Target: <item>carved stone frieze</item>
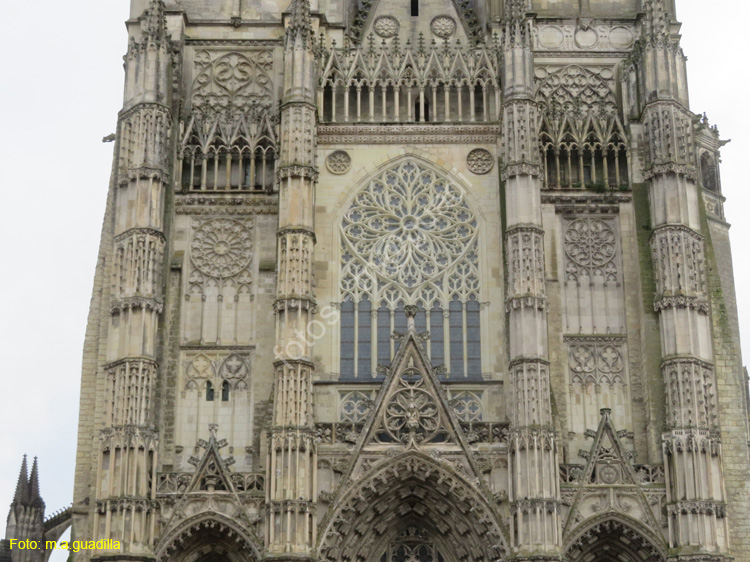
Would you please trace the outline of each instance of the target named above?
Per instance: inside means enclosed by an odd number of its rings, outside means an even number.
[[[497,142],[497,137],[500,132],[500,127],[496,125],[479,124],[473,125],[468,124],[456,125],[421,125],[415,124],[391,125],[361,124],[318,125],[318,145],[385,144],[493,144]]]

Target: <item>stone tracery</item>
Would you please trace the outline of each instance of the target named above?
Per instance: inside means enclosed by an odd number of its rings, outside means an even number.
[[[343,316],[354,314],[354,319],[348,322],[365,326],[368,331],[378,334],[378,351],[358,350],[354,341],[351,367],[342,365],[342,373],[375,374],[376,361],[389,362],[394,349],[386,350],[387,341],[402,319],[396,313],[408,305],[418,305],[421,311],[417,323],[432,332],[431,350],[433,359],[444,360],[452,373],[478,376],[481,369],[478,346],[473,347],[471,360],[463,354],[463,341],[447,341],[446,331],[464,323],[462,312],[466,310],[466,325],[477,344],[479,337],[479,225],[477,217],[469,207],[463,192],[455,183],[413,158],[407,158],[378,174],[357,194],[343,218],[340,231],[342,252],[340,284]],[[370,317],[374,308],[378,310],[374,325]],[[341,329],[349,329],[345,319]]]

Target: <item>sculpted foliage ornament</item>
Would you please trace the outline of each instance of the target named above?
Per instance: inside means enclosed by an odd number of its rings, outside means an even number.
[[[378,17],[373,24],[373,28],[376,34],[384,38],[389,38],[394,36],[399,32],[400,26],[399,21],[394,17],[385,15]]]
[[[453,35],[456,29],[456,21],[451,17],[446,15],[442,15],[434,18],[431,23],[431,31],[437,36],[441,38],[447,38]]]
[[[487,174],[494,166],[494,159],[491,153],[485,149],[477,148],[470,152],[467,157],[467,167],[473,174],[482,175]]]
[[[191,245],[191,258],[195,266],[204,274],[219,279],[236,275],[248,266],[252,258],[253,252],[253,246],[252,233],[248,227],[247,223],[229,219],[214,219],[203,224],[196,230]]]

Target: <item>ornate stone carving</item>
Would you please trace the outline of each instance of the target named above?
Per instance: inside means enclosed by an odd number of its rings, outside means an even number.
[[[701,296],[705,294],[705,262],[703,237],[689,227],[680,225],[667,225],[660,227],[653,232],[651,239],[652,258],[656,269],[655,275],[657,294],[665,297],[678,296]]]
[[[411,305],[419,299],[424,307],[429,308],[437,301],[447,310],[451,295],[455,295],[462,301],[478,297],[478,227],[476,218],[467,205],[462,191],[447,179],[412,159],[407,159],[373,179],[356,197],[344,217],[341,228],[342,248],[342,266],[341,285],[342,297],[358,301],[365,295],[369,295],[370,301],[378,303],[385,299],[395,307],[402,300]]]
[[[339,175],[348,172],[351,167],[351,163],[352,163],[350,155],[345,151],[341,150],[337,150],[330,154],[326,159],[326,164],[327,168],[331,173]]]
[[[235,276],[248,266],[253,256],[253,238],[251,230],[252,222],[229,219],[214,219],[202,223],[195,231],[191,245],[191,258],[196,268],[206,275],[218,279]]]
[[[498,125],[478,124],[446,125],[435,124],[425,125],[413,124],[391,125],[363,124],[342,124],[330,125],[322,124],[318,126],[319,145],[383,144],[491,144],[496,142],[500,129]]]
[[[485,149],[478,148],[472,150],[467,157],[467,167],[473,174],[482,175],[487,174],[494,166],[494,158],[490,152]]]
[[[195,53],[195,78],[193,82],[191,100],[193,112],[200,113],[239,113],[258,108],[270,108],[273,103],[273,89],[271,76],[273,75],[273,55],[271,50],[264,49],[238,52],[217,52],[209,50],[201,50]]]
[[[444,39],[452,36],[455,32],[457,26],[455,20],[450,16],[445,15],[435,16],[431,22],[430,27],[433,33],[438,37]]]
[[[466,391],[450,392],[450,404],[456,416],[460,422],[470,423],[471,422],[481,422],[483,415],[482,397],[480,392]]]
[[[611,220],[592,217],[574,219],[566,223],[564,235],[565,265],[566,280],[577,282],[583,277],[590,279],[600,276],[605,281],[619,281],[620,275],[616,258],[618,248],[617,241],[617,235]]]
[[[356,424],[364,422],[372,410],[374,403],[370,394],[358,391],[352,391],[350,392],[342,393],[340,397],[339,408],[339,419],[343,422],[350,422]]]
[[[377,17],[373,24],[373,28],[376,34],[384,38],[391,38],[398,34],[400,27],[399,21],[393,16],[384,15],[384,16]]]
[[[194,389],[200,389],[205,387],[206,382],[211,382],[215,388],[220,389],[223,382],[228,382],[234,390],[246,390],[248,386],[250,370],[249,365],[250,356],[247,352],[228,353],[224,352],[207,351],[199,353],[192,352],[186,353],[183,359],[184,371],[184,388],[189,390]]]
[[[388,402],[384,412],[383,431],[376,433],[376,439],[380,442],[420,443],[443,442],[446,438],[444,426],[444,422],[441,418],[437,404],[432,396],[425,387],[422,375],[415,369],[407,369],[399,378],[399,388],[388,397]]]
[[[675,428],[694,427],[706,429],[715,428],[718,420],[717,403],[717,391],[714,379],[714,370],[713,365],[695,358],[685,357],[669,359],[663,363],[662,369],[667,388],[668,402],[668,424]]]

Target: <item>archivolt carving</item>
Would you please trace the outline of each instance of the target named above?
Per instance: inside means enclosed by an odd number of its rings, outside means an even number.
[[[417,520],[432,538],[439,538],[441,553],[444,547],[450,555],[445,558],[457,562],[494,562],[502,559],[508,552],[506,540],[497,515],[487,502],[482,492],[472,484],[451,464],[438,461],[420,453],[412,452],[388,460],[371,468],[364,478],[353,484],[340,497],[321,527],[319,553],[322,560],[333,562],[369,562],[374,552],[376,557],[404,531]]]
[[[594,519],[590,524],[567,539],[565,548],[566,558],[572,562],[583,562],[607,549],[618,553],[618,560],[630,562],[666,562],[666,555],[662,546],[663,540],[653,534],[641,525],[625,516],[619,516],[610,514]]]
[[[342,221],[342,297],[357,301],[369,293],[371,302],[386,300],[395,307],[402,299],[407,305],[418,302],[428,309],[437,300],[446,310],[453,295],[465,302],[471,297],[478,299],[478,224],[475,216],[468,207],[463,192],[450,181],[412,159],[408,159],[377,176],[357,195]]]
[[[166,560],[179,555],[181,562],[193,562],[209,552],[213,552],[226,558],[231,562],[255,562],[262,559],[259,552],[260,541],[248,533],[244,525],[223,514],[212,512],[207,512],[195,516],[187,520],[161,540],[156,549],[157,560]]]
[[[219,112],[234,113],[247,111],[253,108],[269,108],[273,101],[272,77],[273,69],[273,56],[271,50],[262,50],[241,52],[215,53],[207,50],[197,51],[195,58],[196,77],[193,84],[192,99],[192,109],[197,113]]]

